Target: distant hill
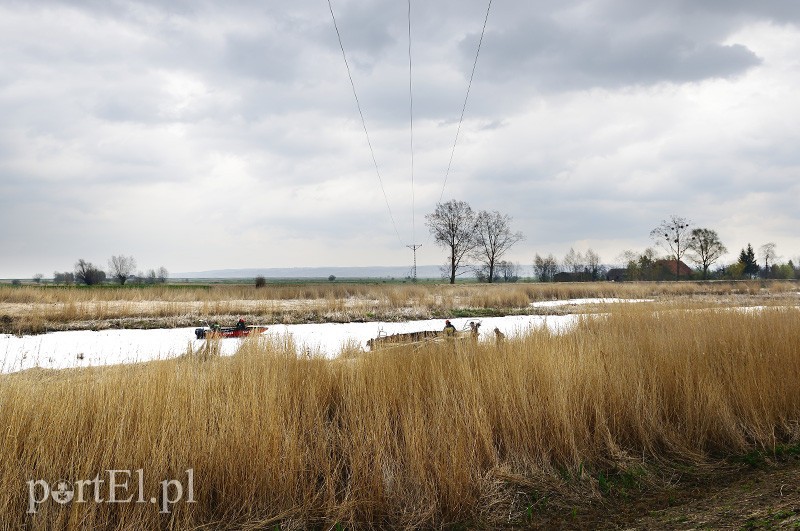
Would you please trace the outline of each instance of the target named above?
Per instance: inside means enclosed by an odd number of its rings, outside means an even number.
[[[170,273],[170,277],[174,279],[187,278],[196,279],[200,278],[209,279],[253,278],[260,275],[266,278],[327,278],[333,274],[337,279],[356,278],[389,278],[402,279],[411,275],[411,266],[368,266],[366,267],[315,267],[227,269],[192,272],[182,272]],[[430,265],[417,266],[417,278],[441,278],[440,266]]]

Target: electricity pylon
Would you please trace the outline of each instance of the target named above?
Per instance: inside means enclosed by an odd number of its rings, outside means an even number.
[[[416,254],[416,250],[422,247],[422,244],[413,244],[411,245],[407,245],[408,248],[412,249],[413,255],[412,281],[416,283],[417,277],[417,267]]]

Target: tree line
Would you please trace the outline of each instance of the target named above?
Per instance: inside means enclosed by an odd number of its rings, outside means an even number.
[[[108,259],[108,269],[104,270],[81,258],[75,263],[73,271],[67,271],[63,272],[55,271],[53,275],[53,283],[58,284],[73,284],[94,285],[111,282],[123,285],[127,283],[142,284],[148,284],[165,283],[169,277],[167,269],[163,266],[156,269],[150,269],[146,272],[137,271],[135,258],[131,256],[114,255]],[[41,282],[43,275],[38,274],[33,277],[35,283]]]
[[[775,243],[771,242],[761,245],[757,254],[750,243],[740,251],[737,261],[731,264],[720,264],[720,259],[729,251],[715,230],[696,226],[685,218],[673,214],[669,219],[664,220],[650,232],[650,237],[666,254],[660,255],[657,249],[648,246],[642,253],[626,249],[617,260],[623,263],[621,268],[606,269],[590,248],[584,255],[571,249],[560,263],[552,254],[545,257],[536,254],[533,265],[536,279],[543,282],[558,281],[561,274],[564,280],[578,281],[587,280],[695,280],[719,279],[730,280],[763,278],[768,279],[800,279],[800,269],[791,260],[780,264]],[[685,264],[684,259],[694,265],[694,269]]]
[[[535,279],[542,282],[565,281],[703,279],[800,279],[800,268],[791,261],[780,263],[775,243],[771,242],[759,246],[758,257],[750,242],[739,254],[738,261],[732,264],[719,264],[719,259],[729,251],[715,230],[696,226],[684,217],[673,215],[651,230],[650,237],[666,254],[662,256],[650,246],[641,253],[626,249],[617,259],[623,263],[622,267],[609,269],[594,250],[575,251],[572,247],[560,262],[551,254],[543,257],[537,253],[532,263]],[[512,247],[524,239],[522,232],[511,230],[512,218],[497,211],[474,211],[466,201],[453,200],[437,204],[434,212],[425,216],[426,224],[437,246],[444,248],[448,253],[446,264],[442,267],[443,275],[453,285],[458,276],[471,272],[481,282],[514,282],[519,279],[518,266],[502,258]],[[127,282],[142,284],[164,283],[170,277],[165,267],[136,273],[136,260],[131,256],[115,255],[108,259],[108,269],[104,270],[80,258],[71,272],[54,272],[53,281],[57,284],[76,284],[94,285],[110,281],[123,285]],[[34,282],[42,282],[43,274],[33,275]],[[684,263],[684,258],[695,265],[694,270]],[[257,287],[265,285],[265,279],[257,279]]]
[[[738,261],[732,264],[720,264],[720,259],[729,252],[717,232],[711,228],[695,226],[690,220],[673,214],[650,231],[650,238],[665,254],[660,254],[656,248],[650,247],[639,253],[631,250],[624,251],[617,259],[623,266],[609,269],[594,250],[590,248],[583,252],[571,248],[560,262],[554,255],[541,256],[537,252],[532,263],[535,279],[544,282],[561,281],[731,279],[765,278],[784,279],[800,278],[800,269],[791,261],[780,263],[775,243],[770,242],[760,246],[757,254],[750,243],[739,254]],[[512,218],[497,211],[475,211],[464,201],[452,200],[438,205],[433,213],[426,215],[426,224],[436,244],[447,251],[447,262],[442,268],[443,275],[452,285],[458,276],[472,272],[480,282],[515,281],[519,278],[517,265],[502,258],[515,245],[524,239],[522,233],[511,229]]]

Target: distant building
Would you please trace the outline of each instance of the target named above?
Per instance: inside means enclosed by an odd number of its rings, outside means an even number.
[[[554,275],[553,280],[555,282],[584,282],[591,281],[592,277],[590,273],[586,272],[559,272]]]
[[[628,273],[626,268],[611,268],[606,275],[606,280],[611,281],[619,282],[627,280],[627,273]]]
[[[680,279],[689,280],[694,272],[690,267],[681,261],[676,262],[675,260],[661,259],[650,263],[650,265],[643,268],[634,267],[632,271],[627,268],[616,268],[610,269],[606,275],[606,280],[618,282],[632,280],[659,281],[667,281],[676,279],[676,270],[680,271]]]
[[[667,280],[674,279],[677,275],[676,270],[680,273],[680,278],[687,279],[691,277],[693,270],[687,265],[681,261],[661,259],[655,262],[656,267],[659,272],[659,280]]]

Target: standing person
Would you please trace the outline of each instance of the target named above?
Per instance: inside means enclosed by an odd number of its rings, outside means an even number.
[[[449,321],[451,320],[446,320],[444,329],[443,331],[445,336],[451,336],[455,335],[456,329],[454,325]]]
[[[480,323],[472,322],[470,322],[471,336],[473,340],[477,340],[479,336],[479,331]]]

